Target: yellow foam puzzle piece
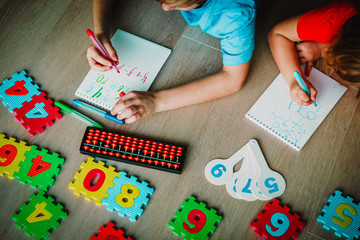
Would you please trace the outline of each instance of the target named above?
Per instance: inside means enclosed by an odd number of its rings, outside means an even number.
[[[31,147],[26,145],[26,142],[21,141],[16,143],[16,139],[11,137],[7,139],[4,134],[0,134],[0,149],[4,147],[6,146],[4,145],[11,145],[15,147],[17,151],[15,158],[9,164],[5,163],[8,161],[4,158],[0,157],[0,175],[5,175],[3,174],[7,173],[9,178],[12,179],[14,178],[14,173],[19,171],[20,167],[19,164],[21,161],[25,161],[25,152],[30,151]]]
[[[107,189],[114,186],[113,179],[120,176],[120,172],[116,172],[114,167],[110,166],[106,167],[104,162],[101,161],[95,162],[93,157],[88,157],[87,161],[82,163],[80,168],[83,168],[74,175],[75,181],[68,184],[69,189],[74,189],[74,193],[78,195],[83,194],[86,199],[90,200],[95,199],[97,204],[101,206],[101,200],[108,197]],[[105,175],[104,181],[100,188],[95,191],[90,191],[84,187],[84,183],[85,179],[91,170],[95,170],[93,169],[102,171]]]

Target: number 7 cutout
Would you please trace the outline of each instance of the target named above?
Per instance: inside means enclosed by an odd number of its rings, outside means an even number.
[[[252,139],[245,145],[228,159],[216,159],[209,162],[205,169],[205,175],[208,181],[216,185],[221,185],[226,184],[226,189],[231,196],[238,199],[244,199],[248,201],[252,201],[257,199],[266,200],[279,196],[284,192],[286,185],[284,178],[278,173],[272,170],[267,166],[266,161],[256,140]],[[241,168],[238,172],[234,173],[233,168],[241,159],[243,162]],[[263,190],[265,194],[261,194]]]

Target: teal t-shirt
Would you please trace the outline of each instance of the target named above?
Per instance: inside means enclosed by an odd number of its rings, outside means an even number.
[[[191,26],[199,26],[202,31],[214,37],[221,39],[221,47],[224,65],[231,66],[242,64],[247,62],[251,59],[253,51],[255,47],[254,38],[255,26],[256,8],[254,0],[207,0],[207,2],[200,8],[187,11],[180,11],[188,24]]]

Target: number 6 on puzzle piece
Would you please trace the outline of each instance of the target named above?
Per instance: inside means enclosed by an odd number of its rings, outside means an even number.
[[[197,203],[195,197],[191,196],[190,195],[189,200],[182,202],[182,209],[175,213],[175,219],[169,222],[169,227],[173,228],[174,234],[178,235],[183,234],[185,240],[192,239],[209,239],[209,235],[214,232],[216,228],[216,224],[220,223],[222,217],[217,214],[216,210],[207,208],[205,203],[201,202]]]
[[[274,240],[279,239],[286,240],[295,239],[299,233],[297,229],[302,229],[306,226],[304,222],[300,221],[300,217],[296,214],[292,214],[289,212],[290,210],[287,206],[281,207],[278,199],[274,199],[272,203],[267,203],[265,207],[265,211],[259,213],[256,221],[252,221],[250,227],[255,228],[255,234],[260,237],[264,237],[268,240]]]
[[[25,152],[29,151],[31,147],[27,146],[25,142],[21,141],[18,143],[15,138],[11,138],[7,139],[4,134],[0,134],[0,175],[5,175],[3,174],[7,173],[9,178],[13,179],[14,177],[14,173],[19,171],[20,167],[19,164],[20,162],[25,160]]]

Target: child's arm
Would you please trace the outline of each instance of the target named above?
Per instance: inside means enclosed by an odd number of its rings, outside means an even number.
[[[300,67],[297,50],[294,42],[300,41],[297,32],[297,24],[301,16],[297,16],[286,20],[280,23],[273,27],[268,36],[269,43],[272,54],[278,66],[281,73],[285,79],[287,83],[290,88],[290,95],[293,100],[297,103],[301,105],[310,105],[314,99],[316,101],[316,90],[309,81],[307,81]],[[311,98],[304,92],[296,81],[293,75],[293,71],[298,71],[306,83],[310,90]]]
[[[114,63],[118,61],[117,55],[115,50],[112,46],[110,40],[110,31],[113,9],[114,9],[115,1],[113,0],[93,0],[93,7],[94,29],[94,34],[100,41],[106,49],[114,61]],[[101,54],[92,43],[87,50],[87,58],[90,65],[92,69],[99,71],[109,71],[112,67],[112,63],[104,57]]]
[[[241,65],[231,66],[224,66],[222,70],[217,73],[178,87],[157,92],[131,92],[127,94],[119,101],[115,105],[111,112],[112,115],[117,115],[120,120],[126,118],[126,123],[131,123],[139,119],[150,116],[155,113],[178,108],[190,105],[206,102],[232,94],[240,90],[244,84],[250,65],[250,61]]]

